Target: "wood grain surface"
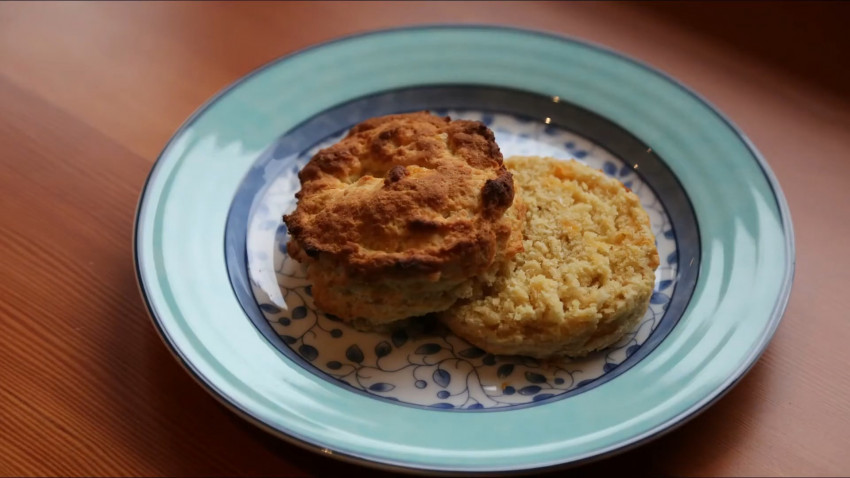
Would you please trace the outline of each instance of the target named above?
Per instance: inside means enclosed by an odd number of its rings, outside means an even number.
[[[365,30],[418,23],[465,22],[508,24],[562,33],[609,46],[672,74],[718,106],[753,140],[777,175],[790,204],[797,240],[797,272],[788,311],[773,341],[757,365],[725,398],[683,427],[647,445],[618,456],[566,472],[578,475],[850,475],[850,271],[846,240],[850,235],[850,41],[842,30],[850,12],[847,4],[704,4],[508,3],[268,3],[93,3],[3,2],[0,6],[0,400],[0,475],[257,475],[324,476],[356,472],[360,469],[306,452],[263,433],[223,408],[185,373],[162,344],[148,318],[136,287],[131,249],[134,209],[147,172],[172,133],[193,110],[218,90],[267,61],[315,43]]]

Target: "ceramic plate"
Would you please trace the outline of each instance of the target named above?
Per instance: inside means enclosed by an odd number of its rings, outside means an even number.
[[[602,48],[538,32],[479,26],[434,26],[369,33],[324,44],[275,61],[230,86],[198,110],[172,138],[155,165],[143,193],[137,217],[135,253],[140,284],[156,326],[177,358],[215,397],[248,420],[289,441],[337,458],[390,468],[452,473],[505,472],[572,464],[625,449],[678,426],[727,391],[756,361],[777,327],[788,298],[794,266],[793,235],[787,205],[769,168],[746,138],[699,96],[653,69]],[[493,130],[504,155],[541,155],[582,161],[623,182],[636,193],[649,213],[661,259],[649,310],[638,325],[614,346],[582,359],[543,362],[523,357],[492,355],[461,340],[431,320],[415,321],[386,333],[362,333],[315,308],[303,268],[286,255],[287,231],[280,216],[293,210],[299,170],[317,150],[337,141],[353,125],[372,116],[427,109],[442,115],[483,121]]]

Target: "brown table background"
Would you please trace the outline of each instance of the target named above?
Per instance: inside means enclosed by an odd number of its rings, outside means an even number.
[[[717,105],[754,141],[776,173],[790,204],[797,240],[797,274],[783,324],[760,361],[732,392],[689,424],[649,444],[616,457],[573,470],[576,474],[775,475],[850,475],[850,272],[847,248],[850,231],[850,43],[845,28],[850,4],[755,4],[445,3],[74,3],[0,3],[0,363],[0,475],[325,475],[358,472],[358,468],[308,453],[257,430],[216,403],[175,362],[152,328],[136,288],[131,250],[134,209],[145,178],[162,147],[185,118],[215,92],[261,64],[317,42],[370,29],[429,22],[470,22],[509,24],[567,34],[609,46],[670,73]]]

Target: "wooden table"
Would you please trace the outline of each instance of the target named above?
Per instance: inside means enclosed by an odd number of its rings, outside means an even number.
[[[607,45],[662,69],[699,91],[737,123],[763,152],[789,199],[797,237],[797,272],[790,305],[772,344],[750,374],[725,398],[684,427],[634,451],[578,469],[576,474],[644,473],[686,475],[845,475],[850,473],[850,271],[850,183],[850,78],[844,22],[850,15],[848,5],[724,4],[720,5],[511,3],[256,3],[1,3],[0,7],[0,391],[0,475],[334,475],[358,470],[284,443],[254,428],[223,408],[182,370],[159,340],[136,289],[131,250],[134,210],[147,171],[174,130],[208,97],[257,66],[302,47],[357,31],[424,22],[479,22],[509,24],[564,33]]]

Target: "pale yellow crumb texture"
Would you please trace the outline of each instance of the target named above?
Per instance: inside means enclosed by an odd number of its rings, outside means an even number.
[[[648,216],[636,196],[617,180],[578,162],[536,157],[513,157],[504,162],[513,174],[527,208],[522,251],[502,271],[489,294],[479,299],[457,305],[442,315],[444,322],[458,335],[492,353],[527,355],[540,358],[556,355],[580,356],[610,345],[635,326],[647,309],[654,282],[658,256]]]

